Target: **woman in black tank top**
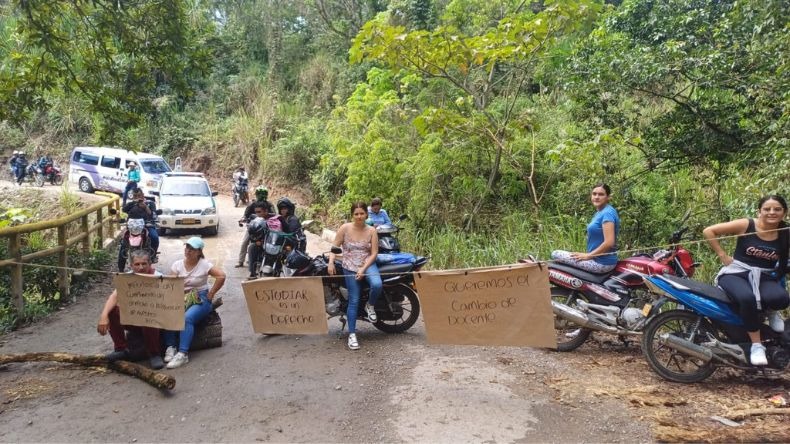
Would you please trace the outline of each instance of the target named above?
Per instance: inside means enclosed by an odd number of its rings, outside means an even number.
[[[718,285],[737,303],[739,312],[752,343],[751,362],[755,365],[768,365],[759,331],[762,320],[761,310],[769,311],[769,325],[776,331],[782,331],[785,325],[776,311],[784,309],[790,305],[790,297],[779,281],[787,273],[788,249],[788,228],[785,219],[788,209],[785,199],[774,194],[760,199],[759,210],[757,219],[740,219],[710,226],[703,230],[703,235],[725,266],[718,275]],[[718,237],[738,235],[733,256],[729,256],[718,242]],[[759,275],[759,282],[751,280],[752,270],[755,277]],[[755,288],[759,290],[759,298],[756,293]]]

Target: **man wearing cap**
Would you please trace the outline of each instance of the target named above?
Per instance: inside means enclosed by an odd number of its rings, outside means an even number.
[[[160,345],[160,329],[149,327],[123,326],[120,322],[120,311],[117,305],[117,291],[114,290],[108,298],[101,313],[96,332],[103,336],[109,332],[114,345],[114,351],[104,356],[110,361],[135,359],[128,347],[127,331],[136,333],[142,336],[146,351],[148,355],[151,369],[161,369],[165,365],[161,356]],[[139,274],[160,275],[152,266],[149,253],[143,250],[136,250],[131,253],[131,272]]]
[[[134,161],[130,161],[127,165],[128,169],[127,180],[128,180],[126,186],[123,196],[123,201],[122,206],[126,206],[127,197],[130,190],[134,190],[138,188],[138,184],[141,179],[139,169],[138,171],[137,166]]]

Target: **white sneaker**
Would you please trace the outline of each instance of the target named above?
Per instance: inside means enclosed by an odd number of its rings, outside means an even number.
[[[349,349],[354,350],[358,350],[360,347],[355,333],[350,333],[348,339],[348,345]]]
[[[765,348],[762,344],[758,343],[753,343],[751,346],[750,361],[752,365],[757,366],[766,366],[768,363],[767,358],[765,352]]]
[[[187,363],[188,363],[188,356],[186,353],[178,352],[173,358],[167,365],[167,369],[172,369],[177,368]]]
[[[371,305],[367,303],[366,303],[364,307],[364,309],[370,322],[375,323],[377,320],[377,316],[375,310],[375,308]]]
[[[770,328],[775,332],[780,333],[784,332],[785,326],[785,322],[781,317],[779,311],[768,311],[768,320]]]
[[[172,346],[167,347],[167,348],[163,359],[165,363],[169,363],[173,358],[175,355],[177,351],[176,347]]]

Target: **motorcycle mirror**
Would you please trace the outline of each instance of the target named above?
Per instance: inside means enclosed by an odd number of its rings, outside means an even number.
[[[333,254],[342,254],[342,250],[340,247],[332,246],[330,250]]]
[[[401,214],[398,219],[401,221],[403,221],[409,219],[408,215],[406,214]]]

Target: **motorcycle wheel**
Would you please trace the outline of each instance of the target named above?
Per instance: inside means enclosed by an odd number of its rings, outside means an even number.
[[[53,185],[59,186],[63,184],[63,176],[61,175],[56,175],[55,177],[54,175],[53,181],[52,179]]]
[[[401,313],[401,317],[391,320],[378,319],[373,325],[378,329],[387,333],[400,333],[404,332],[413,326],[419,317],[420,309],[420,303],[416,292],[411,288],[403,283],[392,287],[385,287],[383,292],[388,294],[392,300],[403,300],[396,303],[400,305]],[[385,298],[384,293],[380,297]]]
[[[36,174],[34,178],[34,181],[37,186],[42,187],[43,187],[45,180],[44,182],[44,178],[42,174]]]
[[[705,319],[691,312],[682,310],[671,310],[658,315],[649,322],[643,334],[642,341],[642,351],[650,367],[663,378],[673,382],[686,383],[693,383],[701,381],[710,376],[716,369],[712,362],[705,362],[697,358],[686,355],[659,342],[659,336],[666,333],[688,340],[693,337],[693,342],[698,344],[708,339],[708,333],[716,337],[716,329]]]
[[[582,345],[589,337],[592,332],[590,329],[580,327],[572,322],[559,318],[554,314],[554,325],[557,342],[557,351],[564,352],[573,351]],[[561,287],[551,286],[551,300],[568,306],[574,308],[576,304],[576,300],[582,300],[588,302],[587,297],[582,293]]]
[[[234,207],[238,207],[239,202],[239,198],[238,193],[234,192],[233,195]]]

